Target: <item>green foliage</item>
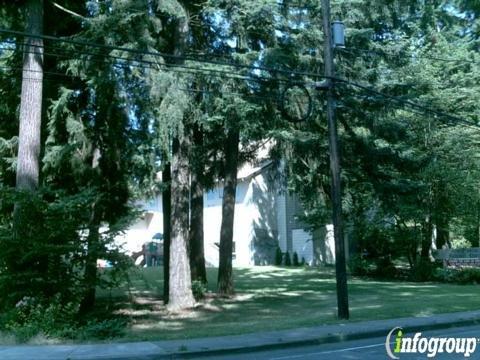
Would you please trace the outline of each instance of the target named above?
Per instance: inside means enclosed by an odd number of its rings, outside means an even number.
[[[435,271],[435,264],[430,261],[431,260],[425,259],[420,259],[415,265],[413,269],[412,270],[412,274],[411,276],[413,281],[420,282],[430,281],[434,280]]]
[[[25,297],[48,303],[51,298],[60,304],[77,303],[84,289],[83,271],[86,257],[87,231],[91,218],[91,205],[98,196],[91,190],[84,190],[75,195],[68,195],[63,192],[44,188],[35,193],[21,193],[14,190],[2,188],[0,210],[0,290],[4,295],[0,300],[0,307],[7,310],[12,308]],[[114,268],[96,279],[97,285],[103,287],[116,286],[122,279],[131,262],[113,243],[113,239],[129,224],[119,221],[101,233],[97,251],[99,258],[110,261]],[[17,226],[12,226],[15,219]]]
[[[300,266],[300,264],[297,252],[295,251],[293,254],[293,266],[296,267]]]
[[[76,330],[73,338],[81,340],[107,340],[121,337],[125,333],[128,323],[126,319],[118,318],[112,318],[114,319],[96,320],[97,319],[90,320],[84,325],[80,325]]]
[[[456,249],[471,248],[472,246],[471,242],[466,239],[462,237],[460,237],[451,240],[451,247],[452,249]]]
[[[198,301],[204,298],[207,291],[207,287],[206,286],[203,282],[198,280],[194,280],[193,282],[192,280],[192,292],[195,299],[196,300]]]
[[[365,276],[371,273],[371,264],[364,258],[360,255],[355,255],[351,256],[348,263],[348,267],[352,276]]]
[[[282,251],[281,251],[280,247],[278,247],[276,248],[275,257],[275,264],[276,266],[280,266],[282,265],[283,255]]]
[[[437,281],[449,283],[464,284],[480,284],[480,269],[476,268],[450,269],[452,268],[440,268],[435,271],[434,278]]]
[[[65,303],[60,293],[47,300],[38,298],[25,297],[17,303],[13,309],[7,311],[0,319],[0,329],[7,331],[15,336],[16,340],[21,343],[28,341],[31,338],[38,335],[43,335],[47,337],[65,337],[70,335],[72,328],[76,326],[76,318],[79,306],[79,302],[69,302]]]
[[[284,265],[287,266],[292,266],[292,263],[290,255],[288,251],[284,254]]]

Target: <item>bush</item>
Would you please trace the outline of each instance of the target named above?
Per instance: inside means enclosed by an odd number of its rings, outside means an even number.
[[[304,257],[302,257],[301,262],[302,263],[299,265],[304,266],[306,265],[306,261]]]
[[[285,266],[291,266],[292,264],[290,255],[288,251],[285,254]]]
[[[123,218],[114,223],[109,224],[108,230],[99,234],[95,249],[98,257],[109,261],[114,267],[89,279],[84,276],[87,255],[88,234],[84,231],[91,222],[91,209],[97,198],[95,191],[85,190],[73,195],[43,187],[33,194],[0,187],[0,295],[0,329],[15,335],[18,341],[23,342],[38,334],[42,334],[48,337],[76,337],[75,332],[79,326],[78,318],[79,306],[87,286],[114,287],[125,278],[126,272],[131,262],[113,243],[114,237],[128,225],[128,217]]]
[[[480,269],[472,268],[466,268],[461,270],[456,274],[455,278],[455,282],[459,284],[479,284],[480,282]]]
[[[368,275],[370,271],[369,268],[370,267],[369,262],[360,255],[353,255],[349,260],[348,265],[351,275],[356,276],[364,276]]]
[[[124,333],[128,322],[124,319],[117,319],[107,319],[99,322],[94,320],[88,321],[87,324],[79,328],[76,333],[76,338],[83,340],[88,340],[92,339],[105,340],[114,338],[122,336]]]
[[[198,301],[204,298],[207,291],[207,289],[205,285],[202,281],[197,280],[193,280],[195,281],[192,281],[192,292],[195,299],[196,300]]]
[[[376,270],[375,268],[375,276],[384,279],[392,279],[397,277],[397,270],[393,263],[392,262],[389,256],[385,256],[375,259]]]
[[[430,261],[431,260],[425,259],[420,259],[417,263],[412,270],[412,280],[418,282],[422,282],[435,280],[435,264]]]
[[[277,247],[276,249],[275,256],[275,265],[277,266],[281,266],[282,264],[283,254],[280,248],[281,247]]]
[[[461,284],[480,284],[480,269],[476,268],[454,269],[442,269],[444,268],[435,270],[434,279],[441,282]]]
[[[12,309],[4,315],[2,321],[4,329],[13,334],[18,342],[25,342],[38,334],[42,334],[48,337],[63,337],[69,332],[71,328],[76,326],[76,317],[79,307],[79,303],[71,302],[64,304],[60,295],[57,295],[47,301],[26,297],[17,303],[14,309]]]
[[[114,238],[128,226],[129,216],[120,219],[115,223],[111,223],[106,231],[100,233],[94,248],[99,258],[109,261],[113,266],[109,271],[87,280],[84,275],[88,243],[88,234],[83,230],[89,228],[91,221],[91,209],[97,198],[95,191],[85,190],[73,195],[43,187],[33,194],[5,188],[0,188],[0,274],[0,311],[10,311],[21,299],[32,298],[46,304],[57,301],[54,297],[58,295],[63,305],[82,299],[86,288],[96,285],[102,287],[114,287],[124,279],[131,260],[114,245]],[[14,206],[16,206],[15,219],[13,213]]]
[[[297,252],[294,252],[293,255],[293,266],[297,267],[300,266],[299,260]]]
[[[471,242],[466,239],[462,237],[460,238],[456,238],[451,240],[451,245],[452,249],[458,249],[471,248],[472,246]]]

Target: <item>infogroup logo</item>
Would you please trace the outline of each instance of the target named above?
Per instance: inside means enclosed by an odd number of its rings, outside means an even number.
[[[426,354],[427,358],[432,358],[439,354],[445,353],[450,354],[458,354],[468,358],[474,353],[477,345],[477,338],[432,337],[423,337],[421,332],[415,333],[413,337],[409,337],[405,336],[401,327],[395,327],[387,334],[385,345],[388,356],[392,359],[400,359],[400,354]],[[395,336],[395,340],[392,342],[392,336]]]

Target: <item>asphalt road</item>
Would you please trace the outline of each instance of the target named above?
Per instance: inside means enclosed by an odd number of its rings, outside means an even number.
[[[337,343],[314,346],[290,348],[277,350],[238,354],[215,356],[208,356],[208,359],[217,360],[283,360],[312,359],[338,360],[342,359],[349,360],[366,359],[370,360],[385,359],[389,359],[386,351],[385,344],[387,333],[384,337],[356,340]],[[480,338],[480,326],[464,327],[422,332],[422,336],[431,337],[441,337]],[[480,342],[476,347],[476,351],[468,358],[461,354],[437,354],[433,359],[480,359]],[[395,354],[401,359],[429,359],[426,354]],[[407,333],[404,336],[414,337],[414,333]],[[392,343],[396,337],[392,336]]]

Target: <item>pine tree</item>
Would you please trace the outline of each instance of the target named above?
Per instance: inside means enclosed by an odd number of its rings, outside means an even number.
[[[24,60],[23,63],[21,101],[20,105],[19,138],[16,183],[17,189],[32,191],[38,188],[39,183],[41,139],[42,100],[43,84],[43,42],[42,38],[32,37],[25,40]],[[44,4],[43,0],[28,0],[25,5],[26,21],[26,27],[25,32],[34,35],[43,35],[43,20]]]

